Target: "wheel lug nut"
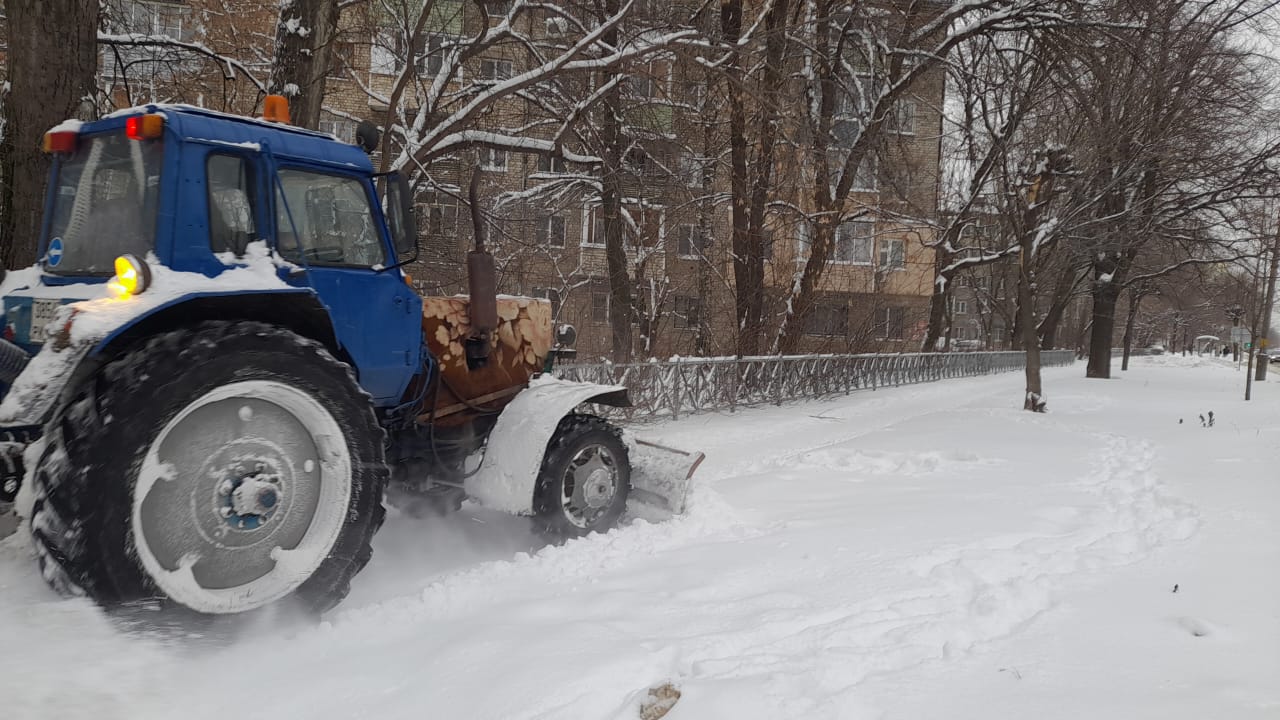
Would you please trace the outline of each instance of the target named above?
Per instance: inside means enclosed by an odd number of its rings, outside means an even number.
[[[232,509],[228,507],[224,507],[220,509],[220,513],[223,518],[229,518],[232,514]]]

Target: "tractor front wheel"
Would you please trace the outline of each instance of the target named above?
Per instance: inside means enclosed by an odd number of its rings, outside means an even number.
[[[329,609],[346,595],[351,579],[371,558],[371,539],[383,520],[382,497],[387,475],[381,432],[369,400],[346,367],[318,344],[288,331],[263,324],[219,322],[156,336],[139,348],[103,366],[61,409],[47,430],[48,444],[35,474],[36,503],[31,524],[44,576],[59,590],[84,593],[108,607],[146,602],[206,615],[241,614],[286,600],[311,613]]]
[[[630,487],[630,467],[628,453],[617,429],[601,418],[588,415],[571,414],[562,419],[548,446],[535,488],[533,508],[537,527],[542,534],[552,540],[561,540],[609,530],[615,526],[625,510]]]

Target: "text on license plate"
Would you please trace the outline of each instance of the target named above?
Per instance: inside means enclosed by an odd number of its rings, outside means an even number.
[[[52,299],[34,299],[32,307],[32,317],[30,331],[30,342],[35,343],[43,343],[45,339],[45,328],[54,318],[62,304],[60,300]]]

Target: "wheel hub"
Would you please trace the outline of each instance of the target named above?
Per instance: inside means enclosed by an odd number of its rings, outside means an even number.
[[[614,489],[611,472],[603,468],[592,471],[586,481],[584,489],[584,499],[590,508],[597,509],[608,506],[612,498]]]
[[[263,462],[256,462],[249,471],[239,467],[230,468],[225,474],[226,479],[218,485],[215,511],[227,525],[238,530],[256,530],[266,525],[283,503],[284,493],[280,474]]]
[[[562,500],[567,519],[578,527],[588,528],[605,513],[614,500],[618,491],[616,461],[607,448],[600,445],[590,445],[581,449],[570,462],[565,478],[565,493]]]

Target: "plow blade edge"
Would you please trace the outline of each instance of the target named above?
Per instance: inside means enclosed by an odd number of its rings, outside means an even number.
[[[682,450],[638,438],[632,438],[628,445],[631,464],[631,492],[628,511],[631,515],[653,521],[664,520],[684,512],[691,478],[706,457],[702,452]]]

